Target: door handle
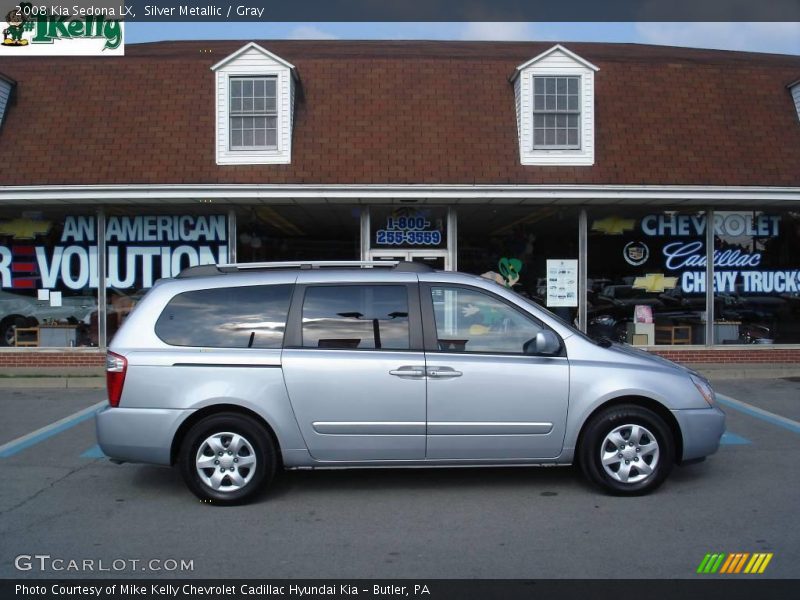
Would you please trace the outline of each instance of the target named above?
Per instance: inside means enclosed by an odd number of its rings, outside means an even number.
[[[389,374],[394,376],[401,377],[425,377],[425,370],[421,367],[406,366],[402,366],[397,369],[389,371]]]
[[[427,367],[427,376],[434,378],[451,378],[458,377],[462,376],[462,372],[454,370],[450,367]]]

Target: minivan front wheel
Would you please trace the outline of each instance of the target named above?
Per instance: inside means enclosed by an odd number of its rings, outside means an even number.
[[[621,495],[641,495],[653,491],[666,479],[674,463],[674,442],[669,428],[660,416],[648,409],[633,405],[620,405],[604,410],[593,417],[586,427],[579,451],[579,461],[583,471],[589,480],[612,494]]]
[[[221,505],[242,503],[250,499],[272,480],[276,467],[276,453],[269,434],[261,425],[251,418],[236,414],[225,413],[207,417],[192,426],[183,440],[179,462],[183,477],[191,491],[202,500]]]

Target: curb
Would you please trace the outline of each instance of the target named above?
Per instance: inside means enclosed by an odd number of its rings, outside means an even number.
[[[11,377],[7,378],[0,378],[0,389],[26,389],[30,388],[47,389],[101,389],[106,387],[106,381],[104,377]]]
[[[734,365],[723,367],[694,364],[689,366],[711,380],[718,379],[726,380],[731,379],[779,379],[791,377],[800,377],[800,365],[782,366],[758,366]]]

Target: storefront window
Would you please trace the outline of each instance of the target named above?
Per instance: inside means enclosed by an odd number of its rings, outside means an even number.
[[[697,269],[697,265],[705,262],[705,212],[695,210],[673,211],[621,208],[607,209],[588,209],[588,232],[587,333],[596,337],[603,337],[636,345],[684,345],[705,343],[706,301],[703,268]]]
[[[159,279],[178,275],[180,271],[190,266],[228,262],[228,216],[217,208],[198,210],[193,207],[177,208],[166,211],[158,207],[117,208],[107,208],[106,223],[106,259],[107,267],[106,324],[107,340],[110,340],[147,290]]]
[[[23,211],[11,209],[0,212],[0,345],[22,347],[71,347],[97,345],[98,250],[94,215],[73,211],[42,209]]]
[[[460,271],[482,275],[510,288],[544,306],[571,323],[576,318],[578,305],[578,213],[576,209],[546,206],[459,206],[458,211],[458,267]]]
[[[716,320],[714,330],[715,344],[754,343],[765,344],[800,343],[800,226],[800,211],[714,211],[714,291]]]
[[[236,240],[230,240],[228,211],[213,206],[161,207],[106,207],[106,341],[110,340],[144,293],[161,277],[172,277],[191,265],[231,262],[230,244],[236,243],[237,262],[296,260],[358,260],[361,255],[361,207],[329,203],[236,207]],[[587,212],[587,333],[637,345],[671,345],[706,344],[706,257],[707,215],[703,209],[662,210],[624,207],[586,208]],[[100,346],[98,217],[93,210],[68,210],[45,207],[33,210],[0,210],[0,345],[23,347]],[[713,220],[714,246],[713,325],[713,344],[800,344],[800,211],[715,210]],[[578,209],[555,206],[496,205],[458,205],[457,269],[487,277],[520,293],[574,323],[579,303]],[[376,258],[387,258],[391,252],[410,255],[405,260],[443,260],[449,249],[447,206],[371,206],[369,247]]]
[[[360,207],[325,204],[297,204],[293,205],[261,206],[240,208],[237,212],[237,262],[261,262],[303,260],[360,260]]]

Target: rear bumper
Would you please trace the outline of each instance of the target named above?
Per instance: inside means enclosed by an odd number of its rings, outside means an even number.
[[[681,462],[692,461],[715,453],[719,447],[721,437],[725,431],[725,413],[717,407],[711,407],[707,409],[677,410],[672,411],[680,427],[683,439],[683,451]]]
[[[191,414],[194,410],[177,410],[134,408],[109,408],[100,411],[96,419],[96,431],[99,446],[108,457],[121,461],[150,463],[164,465],[171,464],[171,446],[176,432],[183,421]]]

